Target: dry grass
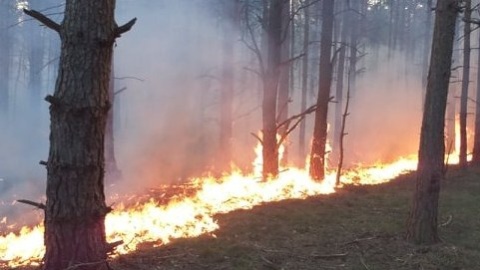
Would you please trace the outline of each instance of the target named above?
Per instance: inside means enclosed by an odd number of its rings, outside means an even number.
[[[347,187],[332,195],[315,197],[304,200],[292,200],[262,205],[250,210],[241,210],[217,217],[221,229],[215,233],[216,237],[204,236],[194,239],[180,239],[164,247],[153,248],[146,245],[135,253],[123,256],[112,261],[111,265],[115,270],[138,269],[152,270],[159,269],[240,269],[361,269],[365,270],[386,269],[480,269],[480,207],[480,168],[471,168],[464,172],[451,169],[447,180],[443,183],[440,205],[440,223],[447,223],[439,228],[443,243],[433,246],[415,246],[403,240],[405,223],[414,187],[413,177],[408,174],[386,185],[367,187]]]

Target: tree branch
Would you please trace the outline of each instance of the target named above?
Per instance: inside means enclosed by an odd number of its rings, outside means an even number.
[[[263,140],[256,134],[252,132],[253,133],[249,133],[254,137],[263,145]]]
[[[58,33],[60,33],[60,29],[61,29],[60,25],[49,18],[47,17],[43,14],[35,10],[23,9],[23,12],[29,16],[37,20],[43,24],[47,27],[53,30]]]
[[[37,207],[37,208],[45,210],[46,206],[42,203],[39,203],[28,200],[26,200],[20,199],[22,200],[17,200],[17,202],[33,206]]]
[[[127,90],[127,87],[124,87],[114,92],[114,95],[117,95],[121,93],[126,90]]]
[[[115,31],[115,36],[116,38],[121,36],[122,34],[127,32],[130,31],[133,26],[136,22],[137,18],[134,18],[125,24],[121,26],[116,28]]]

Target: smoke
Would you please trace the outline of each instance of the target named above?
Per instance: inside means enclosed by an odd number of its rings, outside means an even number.
[[[385,162],[391,162],[402,156],[406,156],[417,153],[422,115],[422,72],[417,63],[413,62],[407,62],[403,54],[398,52],[389,61],[385,61],[387,57],[386,53],[381,54],[380,62],[366,61],[366,69],[359,77],[358,84],[352,92],[352,105],[347,124],[348,136],[345,137],[346,145],[346,155],[351,162],[369,163],[378,161]],[[385,53],[386,50],[379,50]]]
[[[107,184],[107,193],[112,194],[118,192],[133,192],[166,183],[173,183],[214,171],[218,161],[219,113],[220,78],[222,73],[222,32],[221,1],[216,5],[209,5],[204,1],[179,0],[171,1],[130,1],[125,0],[117,2],[117,23],[122,24],[134,17],[139,18],[133,29],[117,40],[115,50],[115,90],[127,89],[116,95],[114,105],[116,158],[123,177]],[[400,156],[417,153],[421,114],[421,81],[418,63],[406,63],[404,55],[398,53],[388,62],[383,49],[378,58],[367,55],[362,63],[366,71],[358,75],[357,84],[352,94],[352,104],[346,130],[349,134],[345,139],[345,155],[349,164],[360,162],[391,161]],[[29,109],[27,91],[25,85],[15,98],[19,102],[14,113],[15,118],[8,123],[1,123],[0,138],[0,194],[8,206],[0,206],[0,217],[12,213],[10,202],[19,197],[35,200],[43,200],[46,176],[45,169],[37,163],[48,158],[48,125],[49,119],[46,102],[42,102],[41,114]],[[236,90],[234,110],[234,159],[239,167],[248,169],[254,158],[253,148],[257,142],[249,133],[261,130],[260,97],[258,76],[245,68],[256,68],[255,56],[238,40],[235,59],[235,82]],[[43,94],[53,91],[54,74],[50,71],[42,73],[43,82],[39,87]],[[298,78],[292,95],[291,114],[299,113],[300,88]],[[298,133],[293,132],[289,140],[291,160],[296,157]],[[313,115],[308,117],[307,141],[311,139]],[[27,70],[19,68],[22,84],[27,85]],[[23,67],[22,59],[17,56],[15,67]],[[315,95],[309,94],[309,104],[315,103]],[[335,104],[329,108],[331,123]],[[33,116],[38,117],[40,126],[34,124]],[[49,62],[53,57],[48,56],[43,62]],[[21,48],[15,54],[22,55]]]

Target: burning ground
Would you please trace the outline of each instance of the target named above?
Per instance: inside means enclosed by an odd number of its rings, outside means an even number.
[[[260,205],[248,210],[238,210],[225,214],[214,215],[220,228],[212,234],[205,234],[197,238],[172,240],[169,244],[161,247],[153,247],[158,243],[144,243],[139,245],[137,251],[112,259],[112,265],[116,270],[131,269],[475,269],[480,263],[480,249],[477,244],[480,239],[480,235],[477,230],[480,225],[480,211],[477,206],[480,202],[480,184],[477,180],[480,175],[480,168],[470,168],[465,173],[451,167],[443,186],[440,203],[440,231],[444,243],[430,247],[417,247],[403,241],[404,226],[414,186],[414,176],[409,174],[401,176],[389,183],[373,186],[347,186],[333,194],[313,196],[306,199],[294,199]]]
[[[404,243],[401,237],[414,184],[411,176],[403,176],[392,183],[379,185],[415,168],[416,162],[413,158],[400,160],[394,163],[347,171],[343,178],[344,186],[340,189],[334,190],[335,175],[331,174],[321,183],[312,182],[305,170],[287,169],[277,179],[265,182],[254,176],[235,173],[219,178],[212,177],[195,179],[189,184],[157,188],[142,196],[116,197],[115,201],[124,201],[106,218],[106,231],[109,242],[123,241],[112,257],[118,268],[157,264],[167,268],[192,269],[183,264],[193,263],[197,268],[208,269],[219,267],[246,269],[258,268],[262,265],[277,268],[315,269],[324,260],[328,260],[332,267],[348,267],[355,264],[360,260],[376,260],[380,263],[400,262],[409,267],[414,263],[463,265],[463,257],[468,255],[467,248],[474,247],[475,238],[465,233],[479,223],[477,209],[458,214],[452,209],[471,209],[478,201],[479,184],[471,181],[480,172],[474,168],[465,174],[451,172],[442,200],[446,232],[449,239],[444,246],[433,248],[432,258],[424,251]],[[12,233],[0,238],[0,249],[5,268],[38,264],[43,254],[42,225],[32,229],[23,228],[19,234]],[[404,253],[383,254],[383,252],[391,252],[390,247]],[[465,240],[455,237],[456,232],[465,234]],[[459,247],[465,247],[466,253],[458,255]],[[439,256],[445,256],[446,262],[437,262]],[[451,244],[460,246],[451,250]]]

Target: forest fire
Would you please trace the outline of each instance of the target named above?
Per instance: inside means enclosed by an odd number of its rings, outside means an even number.
[[[247,175],[237,171],[219,178],[210,177],[193,179],[191,185],[195,192],[189,196],[177,197],[164,205],[153,200],[127,207],[120,205],[106,218],[106,232],[108,241],[112,242],[121,240],[125,243],[117,247],[116,254],[123,254],[136,250],[138,244],[149,242],[157,246],[168,244],[173,239],[194,237],[204,234],[212,233],[220,227],[215,220],[215,215],[229,212],[239,209],[249,209],[259,204],[290,199],[301,199],[320,194],[329,194],[335,192],[335,175],[333,171],[328,173],[324,181],[320,183],[312,180],[308,174],[308,170],[293,168],[283,168],[279,176],[269,181],[262,181],[260,176],[255,174]],[[37,264],[41,261],[44,252],[43,239],[43,226],[39,225],[33,228],[24,227],[17,233],[12,232],[0,238],[0,262],[10,267]],[[373,185],[388,182],[401,174],[415,169],[417,161],[414,155],[407,158],[401,158],[390,164],[377,164],[369,167],[361,166],[345,171],[342,177],[342,184],[367,185]],[[256,158],[256,166],[262,166],[258,162],[262,160]]]

